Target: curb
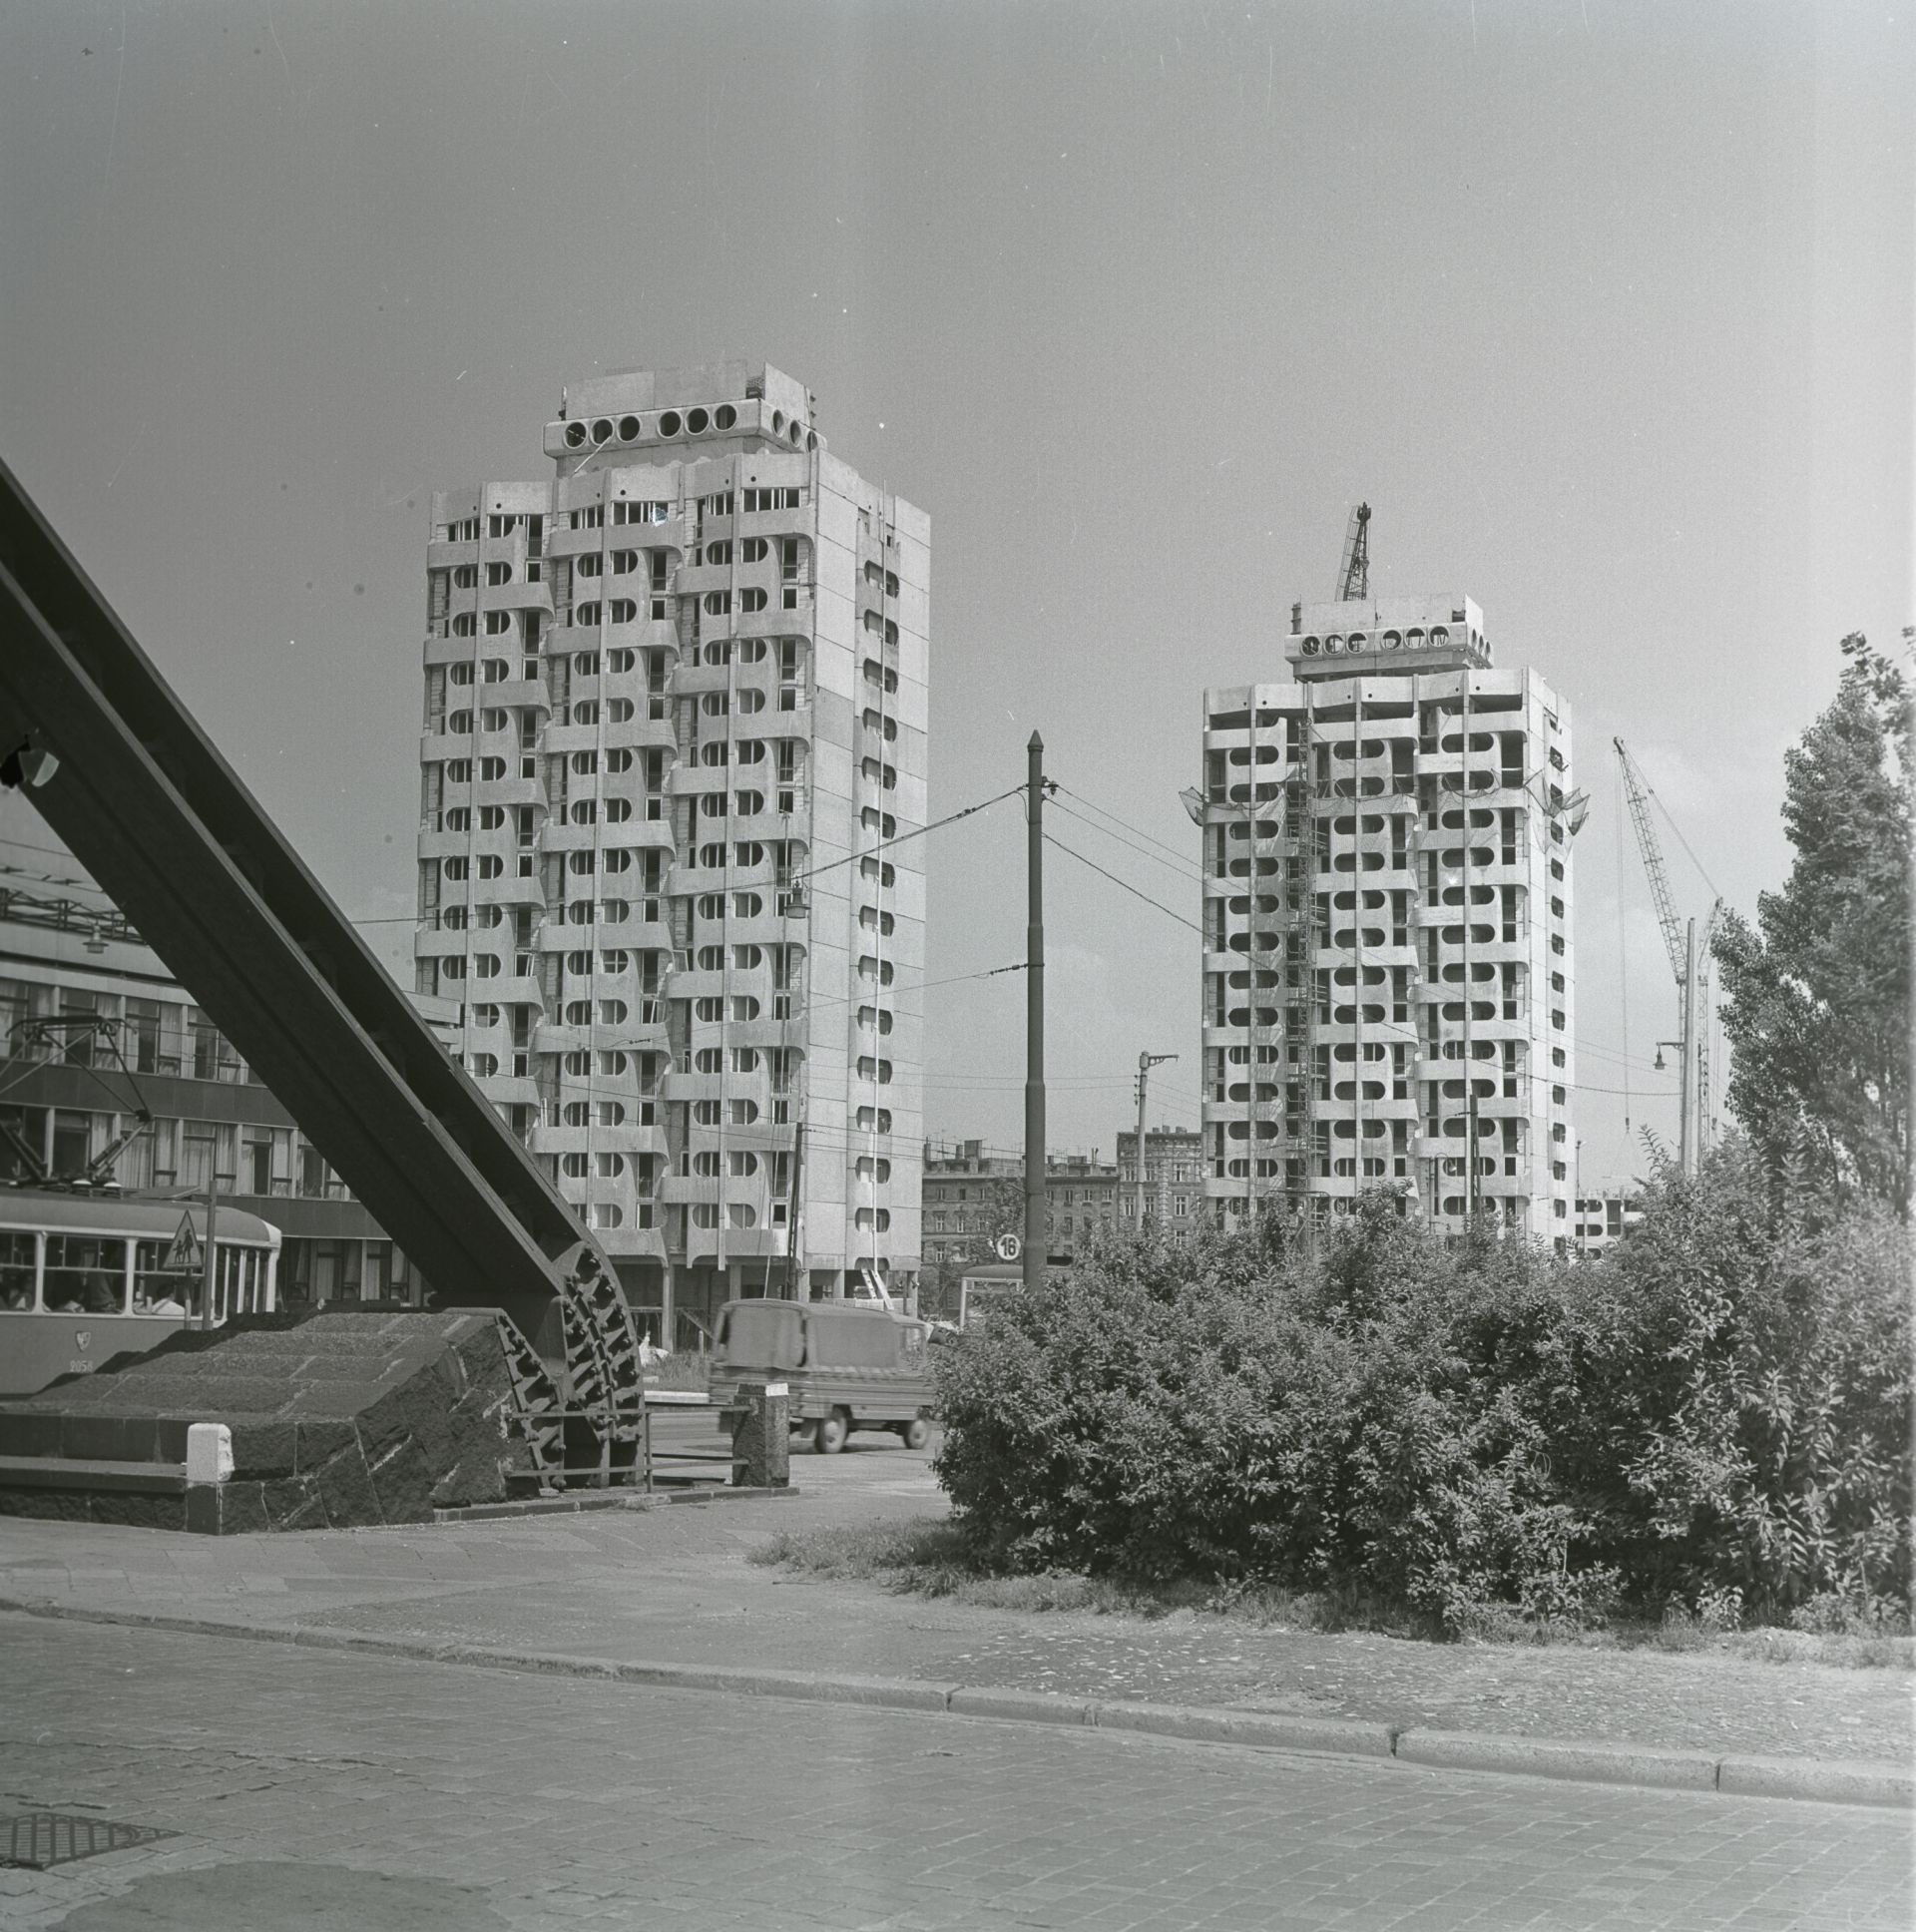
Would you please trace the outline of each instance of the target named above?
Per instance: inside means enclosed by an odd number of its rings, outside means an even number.
[[[1910,1808],[1916,1805],[1916,1765],[1870,1761],[1730,1754],[1598,1742],[1396,1727],[1380,1722],[1138,1701],[1106,1701],[1009,1688],[721,1666],[597,1659],[307,1627],[261,1627],[153,1613],[111,1611],[0,1597],[0,1614],[296,1645],[305,1648],[603,1682],[1114,1731],[1295,1752],[1389,1759],[1422,1769],[1471,1771],[1739,1796]]]

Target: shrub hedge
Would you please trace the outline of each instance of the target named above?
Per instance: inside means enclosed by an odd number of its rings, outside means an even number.
[[[1869,1210],[1815,1233],[1780,1222],[1746,1154],[1731,1146],[1688,1182],[1670,1175],[1652,1188],[1644,1228],[1603,1260],[1569,1263],[1536,1245],[1482,1236],[1447,1245],[1380,1193],[1316,1244],[1287,1237],[1277,1224],[1190,1243],[1113,1241],[938,1355],[944,1441],[936,1464],[972,1557],[1000,1569],[1268,1583],[1351,1594],[1405,1609],[1452,1636],[1521,1623],[1600,1623],[1615,1610],[1781,1618],[1809,1603],[1853,1602],[1863,1618],[1906,1617],[1910,1584],[1908,1231]]]

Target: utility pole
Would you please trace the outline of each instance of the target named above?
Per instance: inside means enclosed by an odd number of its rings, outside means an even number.
[[[205,1201],[206,1212],[206,1230],[202,1264],[202,1304],[196,1325],[202,1330],[210,1330],[214,1324],[213,1314],[214,1298],[218,1278],[216,1241],[218,1208],[218,1179],[217,1168],[219,1139],[216,1131],[203,1134],[182,1134],[183,1143],[206,1145],[208,1150],[208,1172]]]
[[[804,1117],[801,1111],[795,1125],[791,1173],[787,1201],[787,1247],[786,1298],[801,1301],[809,1297],[799,1292],[798,1273],[800,1205],[802,1198],[800,1190],[804,1141]]]
[[[1141,1235],[1145,1230],[1147,1191],[1146,1140],[1147,1128],[1147,1092],[1150,1069],[1155,1065],[1178,1060],[1177,1054],[1156,1055],[1142,1051],[1139,1058],[1137,1139],[1137,1227]]]
[[[1685,968],[1681,1014],[1682,1053],[1680,1096],[1679,1169],[1684,1176],[1694,1176],[1697,1164],[1697,1127],[1696,1112],[1697,1084],[1697,957],[1695,920],[1691,917],[1686,924]]]
[[[1027,1072],[1025,1094],[1025,1139],[1023,1286],[1033,1291],[1042,1284],[1047,1245],[1045,1208],[1046,1101],[1044,1062],[1044,949],[1042,857],[1044,788],[1042,736],[1035,729],[1028,743],[1027,819],[1028,829]]]

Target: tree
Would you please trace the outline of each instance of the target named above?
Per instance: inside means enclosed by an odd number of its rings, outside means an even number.
[[[1916,765],[1910,691],[1902,674],[1854,633],[1842,642],[1845,664],[1836,700],[1785,756],[1784,824],[1797,856],[1783,890],[1760,895],[1755,927],[1731,913],[1714,947],[1733,1068],[1726,1100],[1770,1175],[1838,1204],[1856,1197],[1883,1203],[1907,1218],[1910,1191],[1910,844]]]

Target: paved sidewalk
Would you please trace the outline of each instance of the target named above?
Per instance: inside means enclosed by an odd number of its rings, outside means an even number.
[[[0,1928],[21,1932],[499,1932],[508,1927],[829,1928],[831,1932],[957,1932],[1006,1926],[1224,1932],[1320,1927],[1781,1932],[1794,1927],[1892,1932],[1908,1923],[1910,1818],[1881,1809],[1581,1785],[897,1711],[702,1695],[130,1628],[10,1618],[0,1630],[0,1810],[63,1809],[179,1834],[42,1873],[0,1871]]]
[[[1119,1699],[1369,1720],[1393,1726],[1804,1758],[1909,1762],[1913,1695],[1907,1673],[1767,1665],[1706,1656],[1422,1645],[1375,1637],[1292,1634],[1186,1614],[1162,1620],[998,1612],[801,1579],[744,1560],[776,1531],[938,1514],[945,1507],[923,1454],[858,1441],[840,1458],[795,1457],[796,1496],[406,1530],[205,1539],[107,1527],[0,1519],[0,1601],[102,1614],[175,1616],[254,1632],[322,1631],[598,1659],[936,1681]]]

